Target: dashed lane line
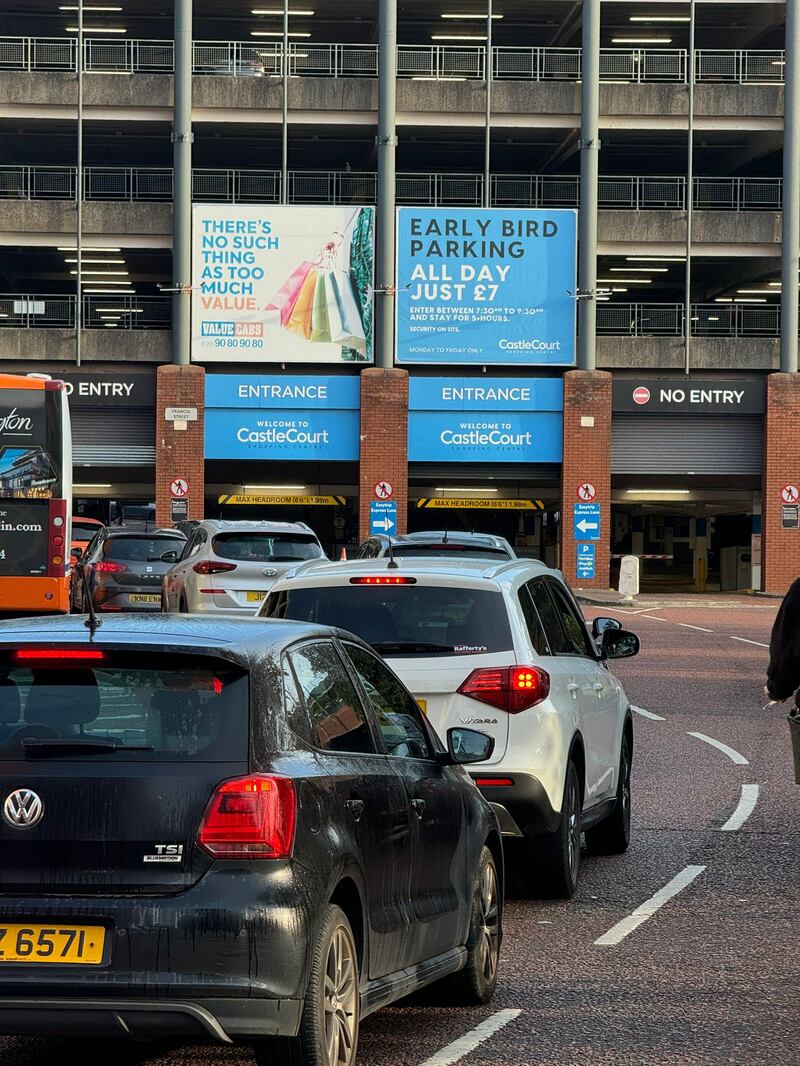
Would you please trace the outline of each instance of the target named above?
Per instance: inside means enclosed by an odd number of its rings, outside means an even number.
[[[503,1027],[523,1013],[521,1009],[504,1009],[490,1016],[464,1035],[442,1049],[426,1060],[420,1066],[452,1066],[468,1055]]]
[[[707,628],[685,623],[677,623],[679,626],[706,633],[713,633],[714,631]]]
[[[734,763],[738,765],[749,765],[748,760],[736,750],[716,739],[707,735],[697,732],[690,732],[687,734],[714,747],[723,753]]]
[[[630,915],[620,921],[594,942],[595,946],[615,946],[655,914],[667,903],[695,880],[707,868],[703,865],[688,865],[666,885],[633,911]]]
[[[736,636],[730,636],[730,639],[764,648],[769,648],[769,644],[764,643]]]
[[[656,714],[645,709],[631,704],[631,710],[635,713],[647,719],[658,721],[665,721],[664,717]]]
[[[742,828],[755,809],[759,795],[759,784],[742,784],[740,802],[731,816],[725,824],[720,827],[721,831],[736,831]]]

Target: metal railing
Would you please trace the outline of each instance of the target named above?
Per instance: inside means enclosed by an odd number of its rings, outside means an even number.
[[[620,304],[610,302],[597,305],[597,335],[642,337],[649,336],[669,336],[680,337],[684,336],[685,314],[684,305],[651,303],[633,304]],[[713,303],[692,305],[691,333],[696,336],[745,337],[778,337],[780,333],[780,308],[779,304],[759,306]]]
[[[172,201],[172,168],[89,167],[84,170],[84,199],[94,201]],[[601,176],[598,201],[603,208],[654,210],[683,210],[686,200],[686,178],[681,176]],[[280,172],[276,170],[196,169],[193,174],[193,200],[200,202],[278,202],[280,198]],[[778,178],[694,178],[694,207],[703,210],[781,210],[782,179]],[[479,207],[483,202],[483,175],[474,173],[405,173],[397,175],[397,200],[401,204]],[[377,192],[374,172],[330,171],[290,171],[288,201],[292,203],[374,203]],[[491,202],[494,206],[579,207],[579,176],[493,174]],[[77,176],[75,167],[0,165],[0,199],[51,200],[75,200]]]
[[[171,326],[171,299],[166,296],[126,296],[113,294],[102,296],[82,296],[84,328],[158,329],[169,330]],[[71,295],[9,294],[0,294],[0,327],[75,329],[76,296]]]
[[[110,40],[87,37],[84,43],[83,69],[93,73],[173,73],[174,51],[172,40]],[[437,80],[481,80],[485,77],[486,49],[482,46],[401,45],[398,50],[398,77],[408,79]],[[641,83],[646,82],[687,83],[688,55],[685,49],[633,48],[602,48],[599,73],[603,82]],[[492,48],[492,76],[498,80],[577,81],[581,76],[581,49],[527,46]],[[218,76],[251,76],[278,75],[281,69],[281,42],[259,44],[235,41],[195,41],[192,49],[195,74]],[[698,82],[745,84],[780,84],[783,80],[785,56],[783,50],[697,50],[695,75]],[[298,42],[290,44],[289,68],[292,75],[334,78],[377,78],[377,45],[368,44],[314,44]],[[0,69],[22,71],[75,71],[77,58],[77,41],[63,38],[1,37],[0,42]]]

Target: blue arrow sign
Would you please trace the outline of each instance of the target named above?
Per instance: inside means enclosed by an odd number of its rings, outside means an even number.
[[[395,533],[397,528],[397,503],[393,500],[373,500],[370,504],[370,535]]]
[[[576,570],[576,576],[578,580],[593,580],[595,577],[595,553],[596,547],[594,543],[578,543],[576,546],[577,557]]]
[[[574,514],[573,537],[575,541],[600,541],[600,503],[574,503],[573,508]]]

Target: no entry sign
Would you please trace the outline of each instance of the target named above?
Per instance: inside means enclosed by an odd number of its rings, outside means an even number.
[[[170,492],[173,498],[180,499],[187,497],[189,492],[189,484],[187,480],[183,478],[175,478],[170,485]]]

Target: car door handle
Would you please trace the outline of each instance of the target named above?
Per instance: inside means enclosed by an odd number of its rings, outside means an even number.
[[[365,801],[358,799],[350,799],[345,801],[344,807],[347,812],[353,815],[354,821],[358,822],[363,814],[365,807]]]
[[[419,819],[423,817],[426,807],[426,802],[424,799],[416,798],[411,801],[411,807]]]
[[[598,682],[593,684],[593,689],[599,694],[603,692],[605,687],[602,683]]]
[[[567,684],[567,689],[571,694],[576,699],[580,690],[580,685],[573,683]]]

